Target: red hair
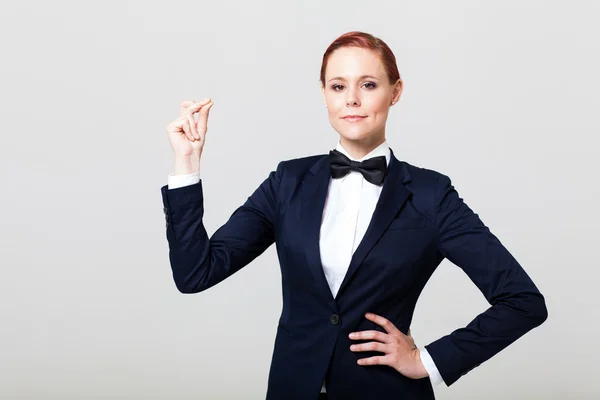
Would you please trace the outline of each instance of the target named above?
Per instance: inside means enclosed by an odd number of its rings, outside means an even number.
[[[356,47],[374,51],[379,55],[382,62],[387,73],[390,84],[394,84],[400,77],[396,62],[396,59],[392,51],[384,41],[370,34],[358,31],[351,31],[340,36],[331,43],[324,53],[322,63],[320,74],[320,81],[325,87],[325,73],[329,57],[336,50],[343,47]]]

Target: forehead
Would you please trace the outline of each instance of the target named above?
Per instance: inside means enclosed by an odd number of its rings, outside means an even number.
[[[333,77],[338,77],[350,78],[365,75],[372,75],[381,78],[385,77],[385,69],[380,57],[376,52],[372,50],[354,47],[344,47],[338,49],[331,54],[328,61],[326,71],[326,79]]]

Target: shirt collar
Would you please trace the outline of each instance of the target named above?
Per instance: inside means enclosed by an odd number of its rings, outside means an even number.
[[[344,149],[339,140],[336,146],[336,150],[337,150],[346,156],[350,159],[356,161],[363,161],[363,160],[379,156],[385,156],[388,167],[390,162],[391,157],[390,154],[390,149],[386,139],[384,142],[363,157],[359,159],[354,158]]]

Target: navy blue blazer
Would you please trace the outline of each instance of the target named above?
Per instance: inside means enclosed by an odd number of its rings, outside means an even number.
[[[338,294],[333,297],[323,272],[319,249],[319,232],[330,176],[327,154],[283,161],[253,193],[209,239],[202,222],[204,212],[202,183],[174,189],[161,188],[165,214],[170,263],[175,284],[181,293],[197,293],[212,287],[247,265],[275,242],[281,270],[283,305],[277,329],[268,381],[267,399],[304,400],[317,398],[325,377],[329,399],[435,399],[430,378],[409,379],[387,365],[359,366],[356,360],[383,353],[349,351],[350,344],[362,342],[348,339],[349,332],[375,329],[384,332],[383,328],[365,318],[364,313],[370,312],[384,316],[404,333],[408,332],[416,303],[426,283],[442,260],[446,258],[463,270],[480,290],[491,306],[468,324],[426,346],[444,381],[448,386],[547,319],[547,311],[544,298],[523,268],[460,197],[447,175],[398,160],[392,151],[388,172],[379,200],[364,238],[354,253]]]

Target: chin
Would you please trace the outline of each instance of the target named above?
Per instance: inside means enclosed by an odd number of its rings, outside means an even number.
[[[373,133],[369,131],[360,130],[352,131],[347,131],[349,130],[341,131],[341,130],[337,132],[345,139],[351,141],[355,141],[362,140],[371,136],[372,136]]]

